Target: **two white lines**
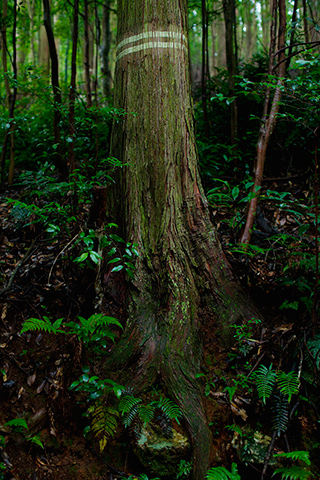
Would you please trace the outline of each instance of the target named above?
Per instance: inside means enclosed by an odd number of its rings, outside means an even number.
[[[173,31],[148,31],[143,33],[126,38],[119,43],[117,47],[117,55],[116,60],[118,60],[125,56],[142,50],[150,49],[182,49],[187,51],[187,43],[186,38],[181,32]],[[129,44],[134,44],[122,50],[120,50],[124,47]],[[164,42],[163,39],[172,39],[172,41],[168,41]],[[149,39],[152,39],[152,41],[145,41]],[[136,43],[142,40],[142,42],[138,44]]]

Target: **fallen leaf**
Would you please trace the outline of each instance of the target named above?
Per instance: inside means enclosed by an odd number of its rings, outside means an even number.
[[[35,373],[31,375],[27,378],[27,382],[28,386],[32,386],[34,383],[36,379],[36,372],[33,372]]]

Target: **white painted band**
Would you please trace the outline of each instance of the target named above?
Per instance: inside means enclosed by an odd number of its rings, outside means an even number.
[[[117,47],[117,54],[116,61],[129,54],[148,49],[174,49],[185,50],[187,53],[187,43],[186,38],[181,32],[175,31],[146,31],[146,32],[126,38],[119,43]],[[144,41],[137,45],[133,45],[119,52],[123,47],[131,43],[135,43],[141,40],[145,40],[147,39],[151,39],[153,40],[148,42]],[[161,41],[161,38],[166,39],[180,40],[180,42],[175,41],[171,41],[165,42]]]
[[[155,49],[159,48],[164,49],[176,49],[185,50],[187,53],[187,47],[184,45],[180,43],[174,42],[161,42],[157,41],[155,42],[151,42],[145,43],[127,48],[121,52],[117,55],[116,60],[117,61],[123,57],[123,56],[143,50],[150,49]]]
[[[117,46],[117,50],[118,50],[129,43],[133,43],[143,39],[147,39],[155,37],[156,38],[162,38],[160,37],[168,38],[172,38],[181,39],[186,42],[186,38],[183,34],[176,31],[148,31],[143,33],[129,37],[126,38],[120,42]]]

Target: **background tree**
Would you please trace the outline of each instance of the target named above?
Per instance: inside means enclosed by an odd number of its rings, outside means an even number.
[[[66,173],[66,165],[62,155],[62,151],[60,127],[62,98],[59,82],[59,64],[56,46],[52,27],[50,7],[49,0],[43,0],[44,18],[44,23],[47,35],[50,54],[51,62],[51,78],[53,91],[54,109],[53,126],[54,138],[57,149],[56,161],[58,169],[64,176]]]
[[[269,83],[265,97],[263,115],[261,120],[256,157],[254,164],[252,192],[253,196],[248,203],[248,210],[246,223],[241,237],[240,242],[246,244],[250,243],[254,220],[256,214],[260,188],[262,183],[265,162],[268,145],[272,134],[275,127],[280,106],[281,92],[284,80],[286,67],[285,56],[286,9],[285,4],[285,0],[280,0],[278,3],[274,0],[273,7],[273,20],[271,26],[270,38],[269,61],[268,77],[270,82],[274,70],[277,66],[278,72],[277,82],[275,87]],[[279,29],[277,49],[277,53],[275,54],[276,40],[275,25],[276,27],[277,13],[279,16]],[[278,64],[274,66],[274,56],[278,55]]]
[[[213,334],[225,341],[229,333],[229,326],[238,319],[252,318],[256,311],[237,283],[226,260],[210,220],[207,202],[202,188],[198,170],[189,83],[187,41],[187,1],[163,0],[156,2],[149,0],[119,0],[118,5],[118,43],[115,79],[115,107],[128,112],[123,121],[114,123],[112,154],[126,165],[122,178],[122,189],[116,196],[122,201],[119,205],[119,218],[124,218],[126,240],[136,244],[139,253],[133,285],[128,289],[128,319],[125,332],[108,363],[114,369],[116,365],[127,366],[127,382],[138,392],[147,388],[156,381],[160,381],[164,390],[181,406],[192,441],[195,479],[202,479],[208,466],[210,437],[203,409],[197,377],[201,361],[200,327],[213,319]],[[133,371],[128,372],[128,367],[134,356]]]

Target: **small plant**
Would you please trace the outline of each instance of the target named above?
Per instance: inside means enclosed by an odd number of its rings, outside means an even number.
[[[300,383],[298,375],[292,371],[288,373],[273,370],[272,365],[268,368],[262,365],[259,368],[253,375],[256,383],[258,395],[264,405],[266,404],[266,400],[272,397],[273,399],[272,403],[273,419],[272,417],[273,430],[277,432],[278,436],[282,432],[286,431],[289,419],[289,413],[288,415],[289,406],[292,396],[298,394],[299,392]]]
[[[287,398],[288,404],[291,400],[292,395],[298,394],[300,385],[299,378],[297,374],[292,371],[288,373],[281,371],[276,372],[276,371],[272,369],[272,363],[269,368],[268,368],[263,365],[260,366],[253,376],[256,382],[258,394],[260,398],[265,405],[266,399],[271,397],[275,385],[277,384],[278,391]]]
[[[67,333],[71,335],[77,335],[80,341],[87,345],[97,343],[99,348],[107,348],[107,339],[115,340],[115,335],[110,328],[111,324],[122,329],[122,326],[118,320],[113,317],[107,316],[103,314],[93,314],[88,319],[78,316],[79,322],[69,322],[64,325],[67,330]]]
[[[112,317],[101,314],[93,314],[87,319],[80,316],[78,318],[79,322],[70,322],[63,324],[63,318],[61,318],[52,323],[49,317],[44,316],[43,319],[31,318],[25,321],[22,326],[21,333],[24,333],[28,331],[44,331],[48,333],[56,334],[60,333],[62,334],[77,335],[80,341],[86,345],[90,345],[94,343],[98,343],[98,349],[106,348],[107,344],[107,339],[114,341],[115,335],[110,328],[110,324],[122,328],[122,326],[118,320]],[[63,331],[61,327],[65,329]]]
[[[21,331],[21,334],[30,331],[43,331],[54,334],[61,333],[66,333],[60,329],[63,319],[61,318],[52,323],[48,316],[44,316],[43,319],[34,318],[30,318],[23,323]]]
[[[145,405],[140,398],[137,398],[132,395],[125,395],[120,399],[119,406],[119,411],[121,412],[124,426],[128,428],[132,426],[134,434],[139,437],[141,432],[141,428],[154,421],[160,426],[163,436],[172,437],[172,420],[175,420],[179,425],[179,420],[182,416],[182,413],[179,407],[171,400],[167,398],[160,397],[160,399],[151,402]],[[158,415],[155,414],[158,410]]]
[[[302,466],[297,465],[293,465],[288,467],[284,467],[278,468],[274,471],[273,476],[277,474],[281,474],[281,480],[308,480],[315,476],[307,469],[311,464],[309,457],[309,452],[305,451],[296,451],[292,452],[275,454],[274,456],[277,458],[281,458],[298,461],[306,464]]]
[[[206,477],[207,480],[241,480],[241,478],[239,474],[238,473],[238,469],[236,463],[232,463],[231,467],[231,471],[230,471],[224,467],[214,467],[208,470]]]
[[[125,387],[117,383],[110,379],[99,379],[99,377],[94,375],[93,376],[89,376],[90,368],[86,366],[82,368],[83,374],[75,381],[71,384],[69,388],[78,391],[84,392],[86,395],[87,402],[95,401],[104,395],[108,393],[114,393],[118,399],[120,397]]]
[[[238,345],[238,349],[241,355],[246,356],[250,350],[251,346],[248,342],[251,338],[253,334],[254,328],[261,323],[261,319],[252,318],[246,322],[239,325],[232,325],[232,328],[234,328],[234,338]]]
[[[25,420],[21,418],[17,418],[9,421],[5,423],[5,426],[11,427],[11,429],[19,433],[22,433],[25,438],[25,440],[35,444],[39,446],[43,449],[44,449],[43,443],[41,441],[38,435],[33,436],[29,437],[25,434],[25,430],[29,430],[28,426]],[[0,447],[2,446],[1,443],[1,438],[4,438],[0,436]],[[1,473],[1,469],[0,467],[0,471]],[[0,466],[1,468],[1,463]]]
[[[192,462],[191,462],[184,460],[180,460],[180,462],[178,466],[178,471],[176,477],[177,480],[184,479],[188,478],[191,472],[192,468]]]
[[[138,256],[136,245],[129,242],[126,243],[120,236],[112,233],[108,233],[102,234],[91,229],[90,229],[88,233],[81,232],[78,242],[83,242],[85,246],[78,257],[73,260],[81,266],[87,266],[93,268],[102,260],[102,251],[106,249],[105,255],[108,260],[107,263],[114,266],[112,267],[111,272],[117,272],[124,269],[130,278],[134,278],[135,267],[133,263],[135,257]],[[116,228],[117,224],[108,224],[105,228],[107,229]]]

